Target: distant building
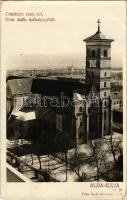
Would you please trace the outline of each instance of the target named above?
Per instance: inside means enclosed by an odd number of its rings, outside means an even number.
[[[68,66],[67,69],[69,73],[73,73],[74,72],[74,68],[72,64],[71,66]]]
[[[123,91],[115,91],[111,93],[112,105],[112,110],[116,110],[120,111],[121,110],[122,112],[123,106],[122,92]]]

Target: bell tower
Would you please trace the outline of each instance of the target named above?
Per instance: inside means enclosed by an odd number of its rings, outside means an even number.
[[[103,136],[111,133],[111,107],[110,92],[110,88],[111,68],[111,43],[115,40],[106,38],[106,36],[102,34],[100,27],[100,21],[98,18],[97,24],[98,24],[97,28],[97,32],[93,35],[83,40],[86,44],[86,84],[88,84],[91,88],[93,84],[95,86],[99,96],[100,100],[102,103],[102,112],[101,116],[102,115],[100,123],[102,124],[101,131],[100,135]]]

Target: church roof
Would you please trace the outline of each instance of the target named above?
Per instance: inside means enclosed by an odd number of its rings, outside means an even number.
[[[19,79],[15,79],[9,80],[7,82],[7,88],[9,89],[10,93],[10,95],[22,95],[27,94],[31,92],[32,83],[32,79],[30,78],[23,78]]]
[[[101,23],[98,19],[98,28],[97,32],[91,36],[90,36],[83,40],[83,41],[87,42],[92,41],[110,41],[110,42],[114,41],[114,40],[110,38],[106,38],[106,37],[100,30],[100,25],[99,24]]]
[[[115,41],[112,39],[107,39],[105,35],[103,34],[101,33],[103,32],[98,32],[98,30],[95,34],[83,40],[84,41],[86,42],[91,41],[101,41],[99,40],[106,41]]]
[[[76,81],[61,80],[55,79],[47,79],[35,78],[37,79],[33,79],[32,88],[31,87],[31,92],[48,96],[61,96],[62,93],[65,93],[63,94],[71,97],[73,96],[73,92],[77,90],[83,90],[88,93],[89,92],[89,88],[86,84]]]
[[[47,96],[61,96],[61,95],[63,92],[65,96],[66,95],[70,97],[73,97],[73,93],[77,91],[79,91],[84,94],[88,94],[90,89],[89,85],[88,85],[85,83],[78,81],[72,80],[74,79],[68,80],[64,79],[60,80],[56,78],[51,78],[36,78],[35,79],[29,78],[15,79],[9,80],[7,82],[7,96],[10,97],[17,95],[23,95],[32,93],[41,94]]]

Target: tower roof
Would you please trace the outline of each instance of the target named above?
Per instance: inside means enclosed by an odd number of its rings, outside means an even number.
[[[98,22],[98,29],[96,33],[89,37],[83,40],[83,41],[87,42],[94,41],[107,41],[111,42],[115,40],[109,38],[105,38],[107,37],[103,34],[102,33],[100,29],[100,23],[101,23],[99,19],[98,18],[97,24]]]

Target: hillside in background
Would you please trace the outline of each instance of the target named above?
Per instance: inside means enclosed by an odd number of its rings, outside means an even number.
[[[35,69],[45,69],[50,68],[48,69],[55,68],[65,68],[72,65],[75,67],[73,68],[84,68],[85,66],[85,60],[84,53],[78,53],[76,54],[52,55],[46,55],[42,54],[38,55],[24,55],[22,54],[15,56],[8,57],[7,56],[5,65],[8,70],[13,69]],[[122,68],[122,60],[118,55],[114,55],[112,58],[112,68]]]

